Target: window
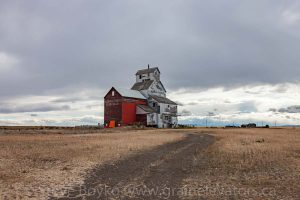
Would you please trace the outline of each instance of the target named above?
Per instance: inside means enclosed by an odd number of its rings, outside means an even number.
[[[157,106],[156,105],[154,101],[153,103],[153,107]]]
[[[139,75],[139,79],[142,79],[142,75]]]
[[[115,94],[115,91],[112,91],[112,96],[116,95]]]

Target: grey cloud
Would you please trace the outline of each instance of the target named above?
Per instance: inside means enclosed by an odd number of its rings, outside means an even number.
[[[182,106],[185,104],[179,101],[175,101],[177,105]]]
[[[75,102],[83,100],[83,98],[81,97],[62,97],[64,98],[59,98],[51,101],[54,103],[63,103],[70,102],[75,103]]]
[[[214,116],[217,115],[213,112],[208,112],[208,116]]]
[[[93,108],[101,108],[103,105],[103,103],[96,103],[98,104],[94,104],[86,105],[86,108],[90,109]]]
[[[176,105],[182,106],[185,104],[180,101],[176,101],[174,102],[178,104]]]
[[[66,118],[62,119],[50,118],[34,119],[18,120],[19,121],[11,120],[0,120],[0,125],[6,126],[9,125],[22,125],[26,124],[37,125],[41,125],[43,124],[51,126],[67,126],[82,125],[86,125],[88,124],[93,125],[97,125],[100,121],[101,123],[101,118],[94,116],[90,115],[92,116],[84,116],[76,118]]]
[[[282,93],[286,93],[288,91],[288,87],[284,84],[279,84],[281,85],[278,85],[274,91],[270,91],[273,92]]]
[[[199,103],[195,102],[184,103],[182,102],[176,101],[176,103],[180,106],[192,106],[199,105]]]
[[[191,102],[184,105],[188,105],[193,106],[200,104],[196,102]]]
[[[295,106],[290,106],[286,108],[282,108],[278,109],[278,112],[285,113],[300,113],[300,105],[293,105]]]
[[[105,90],[113,85],[130,87],[134,80],[134,72],[148,64],[160,67],[163,81],[167,89],[188,88],[207,88],[215,86],[231,86],[256,83],[278,83],[299,81],[300,65],[299,57],[300,47],[300,30],[299,21],[291,22],[284,18],[284,11],[299,12],[300,8],[300,3],[296,1],[284,2],[277,0],[267,2],[258,0],[248,1],[238,1],[234,0],[222,1],[207,0],[203,1],[192,0],[182,1],[140,1],[136,2],[126,1],[102,1],[94,0],[86,1],[76,0],[60,2],[56,1],[0,1],[0,37],[1,51],[18,58],[20,62],[8,71],[0,74],[0,89],[2,97],[9,96],[45,94],[63,88],[84,88],[97,87]]]
[[[230,104],[233,103],[229,100],[225,100],[224,103],[226,104]]]
[[[241,103],[237,106],[240,108],[238,108],[240,113],[247,113],[256,112],[257,110],[256,106],[254,101],[247,101],[242,103]]]
[[[8,105],[1,105],[0,109],[0,113],[5,114],[16,113],[35,112],[44,112],[55,111],[59,111],[70,110],[70,106],[68,105],[61,105],[63,106],[55,105],[37,104],[31,104],[29,105],[12,106]]]
[[[177,104],[181,106],[192,106],[199,105],[199,103],[197,102],[193,102],[185,103],[177,101],[176,102]]]
[[[188,110],[184,109],[183,109],[181,113],[182,116],[191,116],[192,114],[192,112]]]
[[[245,91],[245,93],[257,95],[257,94],[261,94],[261,92],[255,91],[247,91],[249,90]]]
[[[54,100],[52,100],[52,102],[57,103],[68,103],[70,102],[75,103],[81,101],[97,100],[102,101],[103,99],[103,95],[99,94],[100,95],[90,94],[84,93],[88,91],[88,89],[84,90],[80,90],[76,89],[78,90],[73,91],[72,94],[64,94],[64,97],[60,97]],[[93,92],[91,91],[89,91],[89,93]],[[103,92],[107,92],[106,90]],[[76,96],[73,95],[76,94]]]
[[[68,118],[63,120],[49,119],[45,119],[40,121],[44,123],[46,123],[44,124],[59,126],[64,125],[62,126],[69,125],[67,126],[82,125],[88,125],[86,124],[97,125],[101,120],[101,119],[95,116],[82,116],[84,117],[74,118]]]

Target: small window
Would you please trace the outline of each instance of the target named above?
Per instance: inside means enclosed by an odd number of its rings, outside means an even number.
[[[115,94],[115,91],[112,91],[112,96],[116,95]]]
[[[156,105],[154,101],[153,103],[153,107],[157,106]]]
[[[142,79],[142,75],[139,75],[139,79]]]

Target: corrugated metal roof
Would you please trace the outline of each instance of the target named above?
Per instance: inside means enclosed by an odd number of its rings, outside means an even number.
[[[117,90],[123,97],[128,97],[140,99],[146,99],[139,91],[126,89],[124,88],[118,88],[114,87],[116,91]]]
[[[160,103],[161,103],[169,104],[176,105],[178,104],[165,97],[163,97],[155,95],[148,95],[151,97],[155,100]]]
[[[140,91],[141,90],[145,90],[147,89],[152,85],[153,81],[154,80],[146,80],[148,81],[139,82],[135,83],[132,87],[131,90],[136,90]]]

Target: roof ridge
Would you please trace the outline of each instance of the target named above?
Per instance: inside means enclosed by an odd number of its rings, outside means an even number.
[[[160,74],[160,71],[158,67],[150,67],[152,68],[147,68],[138,70],[136,73],[136,75],[144,74],[147,73],[151,73],[155,71],[157,69],[159,72]]]
[[[158,69],[158,67],[149,67],[151,68],[146,68],[138,70],[138,71],[145,70],[154,69]]]

